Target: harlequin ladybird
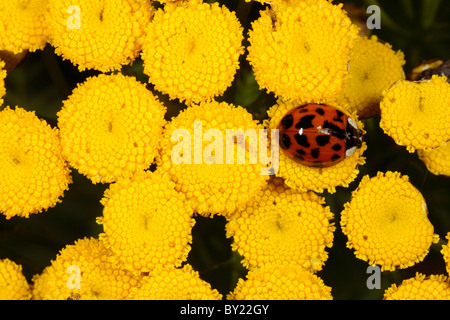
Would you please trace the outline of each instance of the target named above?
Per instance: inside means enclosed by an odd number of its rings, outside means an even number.
[[[316,167],[326,167],[334,165],[343,159],[352,155],[362,144],[362,131],[357,127],[356,122],[345,113],[330,105],[310,103],[296,107],[291,110],[283,117],[278,126],[280,147],[289,158],[301,164]]]

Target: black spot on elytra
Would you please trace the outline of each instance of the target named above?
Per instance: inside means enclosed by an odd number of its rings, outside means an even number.
[[[323,163],[322,161],[314,161],[312,164],[313,167],[322,167]]]
[[[290,147],[291,143],[290,137],[286,134],[282,134],[281,138],[281,142],[280,145],[282,149],[288,149]]]
[[[334,151],[338,151],[342,149],[342,146],[339,144],[337,143],[333,145],[332,148]]]
[[[290,128],[293,124],[293,120],[294,120],[292,115],[288,114],[281,120],[281,124],[284,129],[286,130]]]
[[[316,159],[318,158],[320,154],[320,149],[318,148],[314,148],[316,149],[312,149],[311,152],[311,156]]]
[[[330,140],[330,136],[328,135],[320,135],[316,137],[316,141],[319,146],[324,146],[328,144]]]
[[[297,148],[296,153],[303,156],[307,154],[306,153],[303,149],[298,149]]]
[[[346,137],[346,131],[340,128],[334,124],[328,121],[324,121],[323,128],[331,130],[331,134],[339,139],[345,139]]]
[[[331,161],[336,161],[340,159],[341,158],[338,154],[334,154],[331,159]]]
[[[300,161],[304,161],[304,157],[300,155],[296,155],[298,154],[294,155],[294,160]]]
[[[317,108],[315,111],[320,115],[324,115],[324,113],[325,113],[323,108]]]
[[[303,104],[305,105],[301,105],[295,108],[300,110],[298,111],[303,113],[308,111],[310,109],[305,108],[309,105],[307,104]]]
[[[307,136],[298,134],[295,134],[294,137],[297,143],[301,146],[306,148],[310,147],[310,142],[309,144]]]
[[[343,118],[344,114],[344,113],[338,110],[336,110],[337,114],[337,115],[334,119],[333,117],[333,121],[339,122],[343,122],[342,116]]]
[[[312,123],[312,121],[315,117],[315,115],[308,115],[304,116],[297,122],[295,126],[297,129],[301,129],[301,128],[305,129],[312,128],[314,127]]]

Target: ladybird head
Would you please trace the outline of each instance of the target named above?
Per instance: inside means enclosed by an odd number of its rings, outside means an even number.
[[[347,157],[352,155],[357,149],[361,148],[362,145],[363,133],[361,129],[359,129],[356,123],[353,119],[349,117],[346,132],[346,155]]]

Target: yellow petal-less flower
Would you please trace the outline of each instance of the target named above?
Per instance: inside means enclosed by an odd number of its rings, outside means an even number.
[[[384,300],[450,300],[450,283],[448,278],[443,275],[432,275],[428,277],[423,274],[417,273],[414,278],[406,279],[399,285],[394,284],[385,291],[384,296]]]
[[[246,279],[239,279],[234,291],[226,297],[230,300],[332,300],[331,287],[326,286],[321,278],[299,266],[291,265],[272,264],[250,270]]]
[[[450,143],[446,143],[445,145],[429,150],[416,150],[419,157],[423,162],[426,166],[428,170],[432,173],[436,175],[441,175],[450,176]]]
[[[249,269],[274,264],[283,264],[298,265],[309,271],[314,272],[321,270],[329,255],[324,249],[332,246],[334,226],[330,221],[334,217],[329,208],[323,205],[324,199],[311,192],[304,193],[293,190],[285,186],[280,178],[275,178],[267,187],[260,191],[257,197],[251,201],[243,211],[235,214],[226,225],[227,237],[233,237],[232,249],[238,251],[243,258],[242,264]]]
[[[110,75],[101,74],[90,78],[76,88],[64,103],[62,110],[58,112],[58,123],[61,133],[61,138],[64,154],[70,165],[86,176],[94,183],[104,183],[113,182],[122,177],[126,177],[149,167],[158,153],[159,143],[162,128],[165,123],[164,116],[166,108],[144,85],[132,77],[124,76],[120,74]]]
[[[261,174],[261,169],[265,167],[259,160],[251,162],[250,141],[251,133],[254,132],[256,141],[252,140],[255,145],[258,141],[259,130],[263,128],[252,116],[248,111],[241,107],[222,102],[210,101],[191,106],[184,110],[167,124],[162,141],[162,153],[157,162],[163,170],[167,171],[170,177],[176,184],[176,189],[186,194],[187,198],[193,201],[195,210],[199,214],[207,216],[215,214],[222,214],[226,216],[233,213],[237,208],[241,208],[256,195],[259,190],[265,185],[270,176]],[[231,140],[229,132],[238,134],[241,129],[243,134],[250,131],[245,143],[241,143],[243,136]],[[207,137],[209,131],[213,136]],[[242,151],[245,156],[240,156]]]
[[[396,81],[405,79],[405,75],[402,66],[405,64],[404,55],[401,51],[394,51],[389,44],[380,42],[376,36],[368,37],[359,37],[355,43],[349,64],[349,75],[344,84],[343,92],[337,97],[338,105],[344,104],[348,104],[350,113],[356,112],[360,118],[367,118],[379,114],[380,111],[379,104],[383,98],[383,92],[391,87]]]
[[[446,236],[447,244],[443,245],[441,251],[441,253],[443,256],[446,266],[447,273],[449,273],[450,275],[450,232],[448,232]]]
[[[45,121],[41,120],[32,112],[19,108],[11,109],[7,107],[0,114],[0,187],[0,210],[8,219],[14,216],[27,217],[31,214],[40,212],[56,205],[71,182],[70,170],[63,156],[58,130],[50,127]]]
[[[180,4],[166,4],[165,8],[157,11],[152,22],[148,25],[143,46],[144,73],[149,76],[149,81],[154,84],[156,89],[169,95],[171,99],[177,98],[182,101],[197,102],[210,99],[223,93],[231,84],[239,64],[239,57],[243,52],[242,42],[243,38],[242,28],[234,13],[229,11],[225,6],[221,6],[217,3],[209,4],[191,0]]]
[[[259,86],[285,99],[292,99],[313,102],[322,102],[330,99],[342,91],[344,80],[348,74],[347,70],[351,52],[358,33],[357,27],[353,25],[342,8],[342,4],[335,5],[325,0],[307,2],[301,1],[295,6],[288,6],[275,12],[270,10],[262,11],[260,17],[252,25],[249,35],[248,59],[253,68]]]
[[[5,95],[6,91],[5,87],[5,83],[4,81],[6,77],[5,62],[0,59],[0,106],[2,106],[3,102],[3,96]]]
[[[132,179],[122,179],[110,186],[101,202],[104,206],[103,215],[97,222],[103,225],[103,232],[100,236],[101,240],[116,253],[127,269],[137,274],[151,271],[156,265],[170,265],[178,267],[185,260],[190,249],[190,244],[192,240],[191,230],[196,220],[192,219],[193,212],[191,206],[183,194],[175,191],[175,184],[157,170],[153,172],[147,171],[135,174]]]
[[[18,53],[25,50],[34,51],[44,48],[47,42],[47,26],[44,19],[45,7],[49,0],[10,0],[0,2],[0,50],[6,50],[14,53]]]
[[[333,166],[322,168],[310,167],[299,164],[288,157],[280,150],[279,157],[279,169],[275,176],[283,178],[288,186],[299,191],[307,191],[309,190],[321,193],[325,190],[331,193],[336,192],[336,187],[347,187],[357,176],[359,172],[358,166],[365,164],[365,158],[362,156],[367,147],[364,141],[361,147],[351,156],[346,158]],[[277,129],[281,120],[288,111],[301,104],[288,101],[280,101],[268,110],[269,119],[265,121],[264,126],[269,129]],[[364,132],[362,122],[358,121],[354,113],[352,117],[356,122],[358,127]],[[340,108],[343,112],[346,108]]]
[[[212,289],[210,284],[200,278],[198,272],[194,271],[188,263],[182,268],[176,268],[172,266],[164,266],[160,265],[151,271],[149,275],[142,278],[139,285],[132,290],[128,299],[133,300],[219,300],[223,297],[216,289]]]
[[[138,282],[138,278],[133,276],[130,272],[124,270],[118,261],[116,256],[97,239],[93,238],[78,239],[73,245],[68,245],[63,248],[49,266],[44,269],[42,273],[33,276],[33,300],[117,300],[126,299],[129,294],[132,287],[136,286]]]
[[[0,300],[29,300],[31,297],[31,290],[29,285],[25,277],[22,272],[22,266],[17,264],[9,259],[0,260]]]
[[[413,152],[417,149],[422,150],[427,150],[441,146],[450,140],[450,102],[450,84],[445,76],[434,76],[429,80],[424,80],[419,82],[415,82],[404,80],[398,82],[394,85],[386,92],[380,105],[381,113],[381,118],[380,127],[398,144],[407,147],[408,152]]]
[[[77,65],[79,70],[94,69],[104,72],[120,69],[122,65],[132,63],[141,51],[141,38],[144,33],[144,27],[151,18],[153,11],[149,1],[124,0],[102,0],[98,1],[84,0],[48,0],[48,9],[46,15],[49,33],[49,41],[55,48],[57,54]]]
[[[371,178],[367,175],[363,177],[357,189],[353,192],[351,200],[345,204],[344,209],[341,214],[341,225],[343,233],[348,237],[347,247],[355,250],[355,256],[372,264],[380,265],[382,270],[392,270],[409,267],[422,260],[427,254],[432,243],[436,243],[439,239],[438,235],[434,234],[434,229],[428,218],[428,212],[426,203],[422,195],[409,181],[408,176],[402,176],[397,172],[388,172],[384,174],[380,172],[376,176]]]

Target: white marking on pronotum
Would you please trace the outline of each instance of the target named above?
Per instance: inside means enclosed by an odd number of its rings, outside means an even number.
[[[348,123],[353,127],[356,129],[358,129],[356,122],[351,118],[348,118]]]
[[[353,147],[346,150],[346,156],[348,157],[352,155],[353,155],[357,148],[356,146]]]

